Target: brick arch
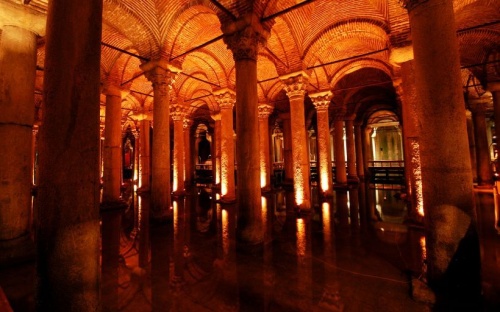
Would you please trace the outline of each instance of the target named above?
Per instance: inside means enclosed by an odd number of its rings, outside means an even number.
[[[347,75],[363,68],[372,68],[376,70],[379,70],[383,72],[388,76],[392,78],[393,74],[392,67],[387,63],[377,59],[369,58],[364,58],[362,59],[357,59],[350,62],[346,64],[337,70],[330,81],[330,86],[333,90],[337,84],[341,79]]]

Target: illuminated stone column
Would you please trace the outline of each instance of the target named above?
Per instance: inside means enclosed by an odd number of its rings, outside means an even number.
[[[29,227],[31,212],[31,190],[32,180],[31,163],[33,130],[35,102],[34,94],[35,88],[35,73],[37,49],[36,34],[30,31],[14,26],[3,26],[0,44],[0,136],[4,147],[0,155],[0,264],[17,261],[33,253],[34,247],[29,237]]]
[[[470,296],[477,294],[476,279],[479,283],[479,246],[477,236],[470,157],[468,151],[464,101],[460,70],[459,54],[452,0],[430,0],[426,1],[408,0],[403,2],[408,9],[413,46],[416,94],[418,99],[417,116],[422,130],[419,138],[425,220],[428,272],[428,282],[437,288],[453,284],[466,285],[461,290],[449,288],[445,289],[448,295],[465,300]]]
[[[173,177],[172,190],[175,195],[180,195],[184,194],[184,146],[185,148],[184,139],[183,121],[185,114],[185,110],[183,105],[179,104],[170,105],[170,114],[172,118],[173,122],[174,137],[173,156]]]
[[[191,153],[191,127],[194,122],[190,119],[184,116],[183,122],[184,144],[184,151],[183,155],[184,161],[184,184],[186,188],[192,187],[193,183],[193,165]]]
[[[499,152],[500,154],[500,126],[496,126],[500,124],[500,82],[492,82],[487,85],[488,89],[491,93],[493,97],[494,118],[495,124],[495,133],[497,140],[497,156]],[[499,162],[497,158],[496,167],[497,165],[497,169],[496,171],[500,173],[500,160]]]
[[[354,132],[354,116],[348,116],[345,121],[345,126],[347,153],[347,168],[349,180],[353,182],[358,182],[359,180],[357,175],[356,166],[356,154]]]
[[[354,125],[354,132],[356,160],[356,163],[357,175],[361,181],[362,180],[364,179],[364,163],[363,158],[364,160],[363,149],[363,140],[362,135],[361,122],[355,122]]]
[[[344,139],[343,141],[344,133],[344,122],[339,115],[334,121],[334,147],[336,170],[336,184],[343,185],[347,184],[347,176],[345,162],[345,158]]]
[[[471,160],[471,164],[473,177],[473,181],[477,181],[477,168],[476,155],[476,151],[474,135],[474,130],[472,118],[472,114],[470,110],[467,110],[466,113],[467,126],[467,130],[469,145],[469,152]]]
[[[44,114],[40,134],[39,149],[40,169],[38,193],[35,203],[38,216],[36,231],[37,254],[36,311],[97,311],[101,309],[100,292],[100,248],[99,179],[100,81],[100,62],[102,11],[102,0],[93,0],[81,2],[58,0],[52,0],[48,8],[44,71]],[[25,94],[31,98],[33,94],[25,90]],[[6,40],[4,31],[1,40]]]
[[[477,181],[480,186],[484,185],[489,186],[493,185],[493,175],[490,164],[490,159],[486,125],[486,114],[487,106],[491,101],[491,97],[488,92],[481,97],[477,98],[468,97],[468,104],[472,114],[474,133],[475,148],[477,164]]]
[[[320,185],[323,195],[328,196],[332,195],[332,187],[333,183],[332,178],[331,149],[330,142],[329,119],[328,110],[332,95],[332,91],[325,91],[327,92],[314,93],[309,95],[317,111],[317,136],[319,160],[319,167],[318,165],[319,173]]]
[[[150,121],[146,119],[140,120],[140,166],[141,170],[140,179],[140,187],[139,192],[150,192],[150,180],[151,176],[150,171]]]
[[[221,135],[220,140],[221,157],[220,164],[220,170],[221,198],[223,201],[230,202],[235,201],[236,197],[235,192],[235,185],[234,172],[235,168],[234,163],[233,111],[235,100],[235,94],[232,90],[226,89],[222,89],[215,92],[214,95],[219,105],[221,117],[220,118],[220,131]]]
[[[308,211],[311,207],[310,198],[309,167],[309,162],[305,121],[304,102],[304,98],[309,77],[305,72],[297,72],[289,75],[280,77],[285,85],[285,90],[289,98],[290,104],[291,133],[292,145],[293,169],[293,177],[295,204],[299,209]]]
[[[263,230],[261,222],[261,194],[260,179],[258,110],[257,75],[257,67],[258,47],[264,44],[269,34],[269,30],[264,28],[264,25],[260,24],[260,19],[257,15],[249,14],[232,23],[223,26],[224,40],[232,52],[235,63],[236,79],[236,133],[238,137],[237,153],[238,217],[237,235],[240,241],[251,245],[261,243],[263,239]]]
[[[103,187],[102,202],[108,204],[120,202],[121,196],[120,188],[121,184],[122,162],[122,154],[121,143],[122,139],[121,118],[121,90],[116,86],[106,80],[103,92],[106,96],[104,140],[103,153]]]
[[[269,123],[269,116],[274,110],[273,106],[265,104],[258,105],[259,127],[259,136],[260,150],[259,148],[260,156],[260,176],[261,188],[265,191],[269,191],[271,188],[271,173],[272,169],[270,160],[270,156]]]
[[[214,152],[215,164],[215,181],[216,187],[220,187],[221,181],[221,140],[222,136],[221,119],[221,115],[220,111],[217,112],[212,114],[211,116],[214,121],[214,133],[215,141],[214,148],[215,154]]]
[[[292,184],[293,180],[293,166],[292,143],[292,137],[290,117],[290,113],[283,113],[279,116],[283,122],[283,136],[284,149],[283,151],[284,155],[284,160],[285,182]]]
[[[163,219],[168,216],[171,202],[170,167],[170,131],[169,126],[170,100],[169,91],[174,81],[179,70],[173,67],[162,59],[148,62],[140,66],[145,73],[147,78],[152,82],[154,94],[153,119],[152,164],[151,173],[152,177],[151,184],[151,207],[150,214],[153,219]]]

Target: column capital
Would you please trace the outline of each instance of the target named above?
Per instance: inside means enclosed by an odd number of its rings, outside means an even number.
[[[183,121],[184,117],[186,114],[186,110],[184,105],[178,104],[171,104],[170,107],[170,114],[173,120],[176,121]]]
[[[491,94],[490,92],[486,92],[486,93],[479,97],[469,96],[467,100],[467,103],[469,108],[473,114],[483,114],[488,110],[489,106],[492,106],[492,99]]]
[[[218,111],[211,112],[213,113],[210,115],[213,120],[216,121],[220,121],[221,119],[221,114],[219,109]]]
[[[143,64],[139,66],[143,71],[147,79],[152,82],[153,86],[155,92],[159,91],[161,95],[167,95],[168,90],[174,82],[181,70],[178,68],[170,64],[164,59],[157,60],[153,60]]]
[[[409,11],[413,10],[416,7],[423,3],[427,2],[429,0],[399,0],[401,6]]]
[[[233,54],[234,61],[245,60],[250,60],[257,61],[258,50],[259,46],[264,46],[266,41],[270,34],[260,22],[259,17],[254,14],[247,14],[235,21],[222,25],[221,29],[224,35],[224,41]]]
[[[112,79],[105,79],[101,84],[101,93],[107,96],[111,96],[124,97],[126,92],[121,88],[119,82],[117,82]]]
[[[288,98],[298,97],[302,97],[306,94],[309,77],[307,73],[303,71],[297,72],[282,76],[280,78],[285,85],[284,90],[286,91]]]
[[[390,62],[396,64],[400,65],[401,64],[414,59],[413,49],[413,45],[405,45],[407,46],[399,47],[395,47],[391,48],[390,53]]]
[[[327,111],[333,95],[331,91],[329,90],[327,91],[317,92],[309,95],[317,111]]]
[[[227,88],[223,88],[213,92],[213,94],[218,104],[221,109],[231,109],[233,108],[236,101],[236,93],[232,90]]]
[[[193,124],[193,120],[185,116],[183,119],[183,128],[185,129],[189,129],[192,125]]]
[[[258,105],[258,115],[260,119],[264,119],[269,117],[270,114],[274,111],[274,107],[268,104],[262,104]]]

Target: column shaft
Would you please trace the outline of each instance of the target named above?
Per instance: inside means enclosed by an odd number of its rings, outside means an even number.
[[[105,90],[106,95],[105,134],[103,153],[104,166],[103,175],[103,189],[102,202],[116,202],[120,200],[120,190],[122,165],[121,141],[122,137],[121,124],[121,96],[120,91],[116,88],[109,87],[108,90]]]
[[[259,141],[260,175],[260,184],[262,189],[267,190],[271,190],[271,173],[272,169],[270,159],[269,120],[269,116],[273,110],[272,106],[263,104],[258,106],[259,112]]]
[[[184,169],[184,173],[185,187],[189,188],[193,183],[193,165],[191,153],[191,128],[192,122],[190,119],[184,118],[183,122],[184,142],[184,163],[185,161]]]
[[[173,160],[173,168],[172,172],[173,176],[173,181],[172,190],[174,194],[179,195],[184,193],[184,140],[183,121],[185,114],[184,110],[184,106],[179,104],[175,104],[170,106],[171,112],[171,116],[173,120],[174,127]]]
[[[235,185],[234,172],[235,168],[234,163],[234,153],[233,120],[233,111],[232,106],[221,108],[221,151],[221,197],[227,201],[234,201],[236,197],[235,192]]]
[[[293,166],[292,143],[292,134],[291,129],[290,114],[283,114],[279,116],[283,119],[283,129],[284,151],[283,149],[284,156],[284,161],[285,181],[289,182],[293,181]]]
[[[479,102],[479,99],[475,104],[473,99],[469,99],[469,103],[471,107],[474,132],[475,148],[477,164],[477,179],[478,185],[493,185],[493,176],[490,164],[489,148],[486,130],[486,106],[487,102]]]
[[[96,311],[100,309],[100,281],[99,248],[100,244],[99,213],[99,167],[100,60],[102,13],[102,0],[94,0],[82,2],[52,0],[48,9],[44,73],[44,95],[45,111],[43,124],[40,128],[40,179],[36,204],[39,217],[37,224],[37,298],[37,311]]]
[[[216,113],[218,114],[211,115],[214,120],[214,138],[215,142],[214,147],[215,153],[215,177],[214,175],[215,180],[215,184],[220,186],[221,180],[221,141],[222,137],[221,118],[220,112]]]
[[[473,201],[471,169],[467,138],[464,100],[462,90],[458,45],[454,20],[453,0],[430,0],[428,1],[412,1],[409,13],[414,55],[415,83],[419,102],[417,115],[422,129],[419,140],[422,170],[422,180],[425,217],[428,270],[428,279],[431,284],[446,285],[445,280],[452,278],[458,284],[461,279],[468,278],[462,283],[471,286],[463,295],[472,296],[475,277],[479,280],[479,249],[475,224],[475,210]],[[448,274],[448,270],[453,259],[453,271]]]
[[[29,237],[29,232],[31,212],[31,196],[32,174],[31,168],[34,113],[35,70],[36,64],[36,35],[30,31],[14,26],[3,26],[0,44],[0,136],[5,147],[0,154],[0,251],[0,265],[26,257],[34,249]],[[31,243],[31,248],[26,249],[29,245],[25,243]]]
[[[363,142],[361,124],[355,124],[354,128],[355,136],[356,162],[357,174],[360,179],[364,179],[364,163],[363,146]]]
[[[140,164],[141,170],[140,181],[141,185],[140,189],[143,191],[150,191],[150,180],[151,176],[150,171],[150,161],[151,163],[150,154],[150,121],[145,119],[140,121]]]
[[[356,168],[356,154],[354,138],[354,122],[352,119],[348,119],[345,121],[346,129],[346,134],[347,156],[347,167],[349,179],[354,181],[358,181],[357,173]]]
[[[334,120],[334,147],[336,170],[336,184],[347,184],[347,176],[345,162],[345,158],[344,139],[343,141],[344,133],[344,120]]]
[[[319,157],[319,165],[320,185],[322,190],[325,194],[330,196],[333,182],[332,179],[332,167],[331,156],[330,139],[329,122],[328,109],[324,110],[317,110],[317,127],[318,131],[317,134]]]

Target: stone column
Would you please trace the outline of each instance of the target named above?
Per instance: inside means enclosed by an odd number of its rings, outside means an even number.
[[[311,207],[310,199],[309,162],[306,131],[305,124],[304,98],[309,77],[305,72],[297,72],[286,76],[280,77],[285,85],[285,90],[289,98],[290,104],[291,134],[292,143],[293,171],[293,178],[295,202],[295,206],[299,209],[309,211]]]
[[[419,137],[424,209],[429,283],[439,289],[451,283],[470,286],[460,289],[446,289],[450,295],[466,300],[476,292],[475,287],[479,280],[479,249],[476,226],[471,169],[467,138],[464,101],[462,89],[459,55],[452,0],[431,0],[427,1],[408,0],[404,1],[408,10],[413,44],[416,93],[419,100],[417,115],[422,130]],[[449,293],[456,291],[460,293]]]
[[[183,154],[184,162],[184,182],[185,188],[190,188],[193,184],[193,165],[191,153],[191,127],[193,122],[190,118],[184,117],[183,121],[184,143],[184,156]]]
[[[328,110],[332,95],[331,91],[310,94],[309,95],[316,109],[317,115],[317,136],[319,160],[318,170],[321,190],[324,196],[329,196],[333,195],[332,190],[333,183],[332,178],[331,149],[330,142],[329,119]]]
[[[269,116],[274,110],[273,106],[265,104],[258,105],[259,127],[259,142],[260,148],[259,147],[260,164],[260,177],[261,187],[263,191],[267,191],[271,190],[271,175],[272,169],[270,159],[269,120]]]
[[[337,117],[334,122],[334,147],[336,170],[336,184],[341,185],[347,185],[347,176],[345,162],[345,153],[343,137],[344,137],[344,122],[341,117]]]
[[[357,175],[360,180],[364,180],[364,165],[363,144],[362,131],[361,126],[361,122],[356,122],[354,123],[355,145],[356,161]]]
[[[37,245],[37,290],[36,299],[37,311],[97,311],[101,308],[100,295],[100,260],[99,173],[100,88],[100,62],[102,11],[102,0],[93,0],[81,2],[54,0],[48,6],[46,43],[45,48],[44,94],[45,112],[40,130],[40,169],[38,193],[36,201],[38,216],[36,237]],[[1,35],[4,42],[6,33]]]
[[[238,169],[237,173],[238,197],[238,237],[243,243],[254,244],[261,243],[263,239],[263,234],[261,220],[261,199],[259,154],[258,121],[257,66],[258,47],[264,43],[269,34],[268,30],[263,27],[258,16],[252,14],[244,16],[238,20],[222,27],[225,41],[233,53],[236,73],[236,128],[239,144],[236,152]]]
[[[121,198],[120,185],[121,187],[122,157],[121,143],[122,139],[121,118],[121,89],[105,81],[105,87],[103,92],[106,96],[104,140],[103,153],[103,187],[102,202],[108,205],[119,202]]]
[[[170,114],[173,120],[174,128],[173,164],[173,181],[172,190],[175,195],[180,195],[184,194],[184,146],[185,148],[184,139],[183,121],[185,114],[185,110],[183,105],[179,104],[174,104],[170,106]]]
[[[284,148],[283,153],[285,177],[285,182],[291,184],[292,184],[293,180],[293,166],[292,143],[292,135],[291,130],[290,113],[283,113],[278,116],[282,119],[283,123],[283,132]]]
[[[474,139],[476,147],[475,152],[476,152],[477,178],[478,185],[483,186],[489,186],[493,185],[493,175],[490,164],[490,159],[486,125],[486,109],[491,100],[490,94],[486,94],[481,97],[477,98],[468,97],[468,102],[472,114],[474,133]]]
[[[221,199],[226,202],[231,202],[236,201],[234,171],[235,171],[234,158],[233,115],[233,109],[235,101],[235,94],[232,90],[226,89],[222,89],[215,92],[214,95],[220,107],[221,117],[220,125],[221,129],[221,135],[220,139],[221,143],[220,149],[221,149],[220,171],[221,185]]]
[[[473,177],[473,181],[477,181],[477,168],[476,155],[476,151],[474,135],[474,128],[472,118],[472,114],[470,110],[467,110],[466,113],[467,126],[467,130],[469,145],[469,152],[471,160],[472,173]]]
[[[494,118],[495,124],[495,131],[497,147],[497,153],[496,172],[500,173],[500,162],[498,159],[498,155],[500,152],[500,96],[500,82],[492,82],[487,85],[488,89],[491,93],[493,97]]]
[[[150,121],[146,119],[142,119],[140,122],[140,166],[141,170],[140,179],[140,187],[139,192],[150,192],[150,180],[151,176],[150,171]]]
[[[3,26],[0,44],[0,136],[5,147],[0,154],[0,264],[4,264],[17,261],[33,253],[34,247],[29,237],[29,225],[31,213],[31,195],[32,175],[31,168],[32,142],[35,102],[34,94],[37,47],[35,33],[15,26]]]
[[[151,205],[150,216],[154,219],[165,219],[170,213],[171,199],[170,194],[171,190],[170,181],[170,147],[169,110],[170,100],[169,91],[174,81],[179,70],[175,68],[162,59],[151,61],[140,66],[145,73],[147,78],[152,82],[154,94],[153,120],[154,124],[153,130],[152,153],[152,165],[151,172],[152,176],[151,185]]]
[[[346,134],[347,156],[347,168],[349,180],[353,182],[358,182],[359,180],[357,175],[356,166],[356,153],[354,137],[354,116],[348,116],[345,121]]]
[[[214,139],[215,143],[214,143],[215,173],[215,177],[214,175],[215,180],[216,188],[220,188],[221,180],[221,140],[222,136],[221,119],[221,112],[219,111],[210,115],[214,121]],[[232,115],[232,110],[231,113]],[[231,130],[232,132],[232,127]]]

